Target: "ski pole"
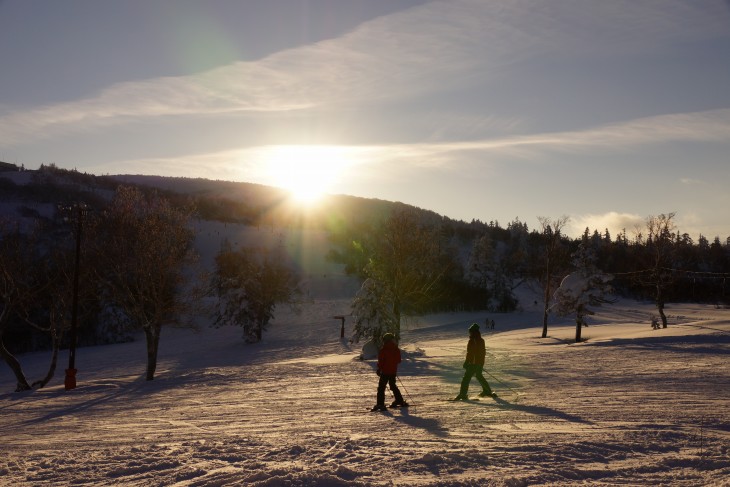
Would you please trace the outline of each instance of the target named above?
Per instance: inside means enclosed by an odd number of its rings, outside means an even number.
[[[519,392],[508,386],[503,382],[496,377],[488,371],[484,370],[487,374],[488,375],[503,386],[514,393],[518,395],[519,395]]]
[[[415,407],[415,405],[412,401],[412,399],[409,394],[402,381],[399,376],[396,376],[398,380],[403,388],[405,392],[409,402],[409,404]]]

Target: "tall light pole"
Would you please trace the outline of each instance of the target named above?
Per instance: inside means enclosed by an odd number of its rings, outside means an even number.
[[[70,390],[76,388],[76,375],[75,358],[77,335],[78,305],[80,264],[81,241],[82,235],[83,217],[84,209],[79,205],[75,207],[77,211],[76,242],[74,275],[73,282],[72,315],[69,352],[69,365],[66,371],[64,386],[65,384],[65,390]]]

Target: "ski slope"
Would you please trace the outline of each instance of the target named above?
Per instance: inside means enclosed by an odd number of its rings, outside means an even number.
[[[670,328],[652,331],[649,321],[652,305],[625,301],[601,308],[583,333],[586,343],[570,344],[575,329],[567,320],[551,325],[548,338],[540,339],[541,323],[538,307],[510,314],[449,313],[422,317],[407,324],[403,333],[404,360],[400,370],[401,389],[412,407],[375,414],[367,411],[374,403],[377,381],[374,362],[358,360],[361,345],[340,339],[340,322],[331,316],[349,313],[349,299],[319,299],[307,304],[299,315],[281,309],[261,344],[244,345],[238,329],[164,329],[156,380],[144,381],[144,341],[77,350],[78,388],[64,391],[62,370],[47,389],[13,394],[14,380],[5,364],[0,370],[0,485],[35,486],[123,485],[128,486],[530,486],[627,485],[730,486],[730,310],[698,305],[669,305]],[[488,380],[500,398],[456,403],[445,401],[458,393],[469,323],[495,319],[497,328],[486,332]],[[19,356],[31,379],[45,372],[47,353]],[[475,398],[480,389],[475,379],[469,392]]]

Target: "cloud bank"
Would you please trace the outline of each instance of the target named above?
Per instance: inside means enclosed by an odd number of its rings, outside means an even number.
[[[645,224],[645,216],[627,213],[608,212],[604,214],[593,214],[579,215],[572,217],[568,225],[567,234],[577,236],[582,234],[587,227],[591,235],[594,230],[599,232],[602,236],[607,229],[613,241],[619,233],[625,232],[628,238],[632,238],[637,228],[642,228]]]
[[[630,0],[586,3],[580,0],[458,0],[431,3],[369,21],[342,37],[283,51],[254,62],[239,62],[192,76],[170,77],[119,83],[83,100],[0,113],[0,148],[27,143],[39,137],[101,128],[142,119],[176,116],[209,116],[234,113],[268,113],[366,103],[376,100],[419,96],[459,85],[460,79],[472,76],[489,76],[509,68],[511,64],[550,53],[562,56],[651,49],[660,43],[711,38],[726,32],[728,17],[722,3],[690,2],[675,0]],[[559,143],[567,147],[569,140],[552,141],[529,138],[504,142],[506,146]]]

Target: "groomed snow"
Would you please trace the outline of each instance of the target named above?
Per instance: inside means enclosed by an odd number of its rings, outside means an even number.
[[[299,316],[282,309],[261,344],[245,346],[237,329],[164,329],[158,373],[154,382],[144,382],[144,341],[77,350],[78,388],[64,391],[62,370],[47,389],[13,394],[14,381],[6,365],[0,371],[0,485],[257,486],[419,486],[660,485],[683,486],[730,485],[730,310],[698,305],[670,305],[670,328],[652,331],[649,321],[652,305],[623,301],[601,309],[584,331],[585,344],[569,344],[575,330],[567,320],[551,326],[548,339],[540,339],[541,323],[538,308],[506,315],[458,313],[427,316],[407,325],[401,345],[406,352],[400,378],[411,408],[376,414],[366,411],[375,401],[376,378],[373,362],[358,360],[358,346],[339,339],[340,321],[330,317],[349,312],[350,300],[319,300],[307,305]],[[483,323],[486,317],[496,320],[496,330],[483,333],[488,345],[487,371],[502,382],[487,377],[500,398],[461,403],[445,401],[457,393],[470,322]],[[47,353],[20,356],[29,375],[36,379],[45,369]],[[474,398],[480,390],[474,380],[470,392]]]

